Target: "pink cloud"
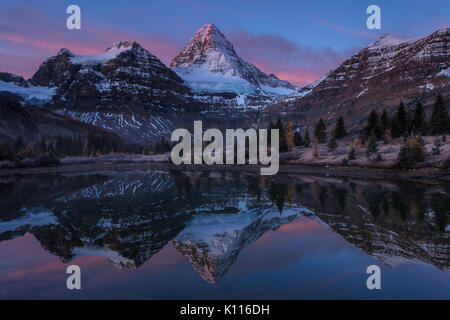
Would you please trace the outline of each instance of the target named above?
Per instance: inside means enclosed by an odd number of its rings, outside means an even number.
[[[93,21],[87,21],[82,30],[70,31],[62,27],[60,22],[34,8],[21,6],[16,8],[5,8],[4,17],[0,23],[0,70],[22,75],[27,78],[32,76],[42,62],[48,58],[55,55],[59,49],[64,47],[77,54],[94,54],[102,52],[116,40],[135,40],[157,57],[167,65],[180,51],[188,39],[180,41],[166,34],[152,32],[144,34],[140,32],[118,29],[113,26],[100,25]],[[273,73],[282,79],[287,80],[299,86],[303,86],[311,83],[344,60],[342,55],[327,47],[315,49],[297,44],[278,35],[262,34],[252,34],[243,30],[237,30],[226,35],[234,45],[239,54],[246,60],[254,64],[265,73]],[[31,21],[34,23],[26,24],[22,21]]]
[[[0,71],[5,71],[29,77],[37,70],[40,63],[57,53],[59,49],[66,48],[77,54],[94,54],[102,52],[116,40],[132,40],[136,41],[164,62],[168,64],[174,56],[178,53],[182,46],[168,35],[153,33],[142,34],[134,31],[130,32],[116,29],[115,27],[99,25],[95,23],[86,23],[86,27],[81,30],[70,31],[64,28],[51,17],[44,14],[36,9],[28,7],[19,7],[21,8],[5,9],[5,19],[0,20]],[[38,25],[39,30],[21,21],[33,21],[33,25]]]
[[[328,47],[314,49],[307,46],[302,46],[278,35],[274,35],[262,34],[258,35],[252,34],[243,30],[238,30],[227,34],[228,39],[235,45],[236,51],[246,60],[252,63],[268,74],[273,73],[282,79],[290,81],[300,86],[310,84],[322,75],[335,67],[344,60],[343,56]]]

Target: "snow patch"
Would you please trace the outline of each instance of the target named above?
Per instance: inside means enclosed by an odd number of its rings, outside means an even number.
[[[56,92],[57,87],[48,87],[34,86],[30,85],[29,87],[22,87],[15,84],[11,82],[7,82],[0,80],[0,91],[5,91],[13,93],[19,95],[24,98],[26,102],[29,102],[35,104],[40,105],[52,99],[52,98]]]
[[[438,74],[437,72],[437,76],[443,76],[450,77],[450,67],[446,68],[448,69],[445,69],[441,70]]]
[[[22,218],[11,221],[0,221],[0,232],[2,233],[8,231],[13,231],[22,226],[28,226],[32,227],[53,224],[57,224],[56,218],[51,211],[41,211],[37,212],[27,212]]]

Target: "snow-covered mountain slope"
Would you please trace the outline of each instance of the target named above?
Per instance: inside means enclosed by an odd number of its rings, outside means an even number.
[[[231,92],[239,94],[288,95],[296,91],[296,87],[286,81],[282,81],[272,74],[268,76],[253,65],[243,60],[235,51],[232,45],[219,30],[214,24],[206,24],[198,30],[178,56],[173,59],[171,66],[176,73],[185,80],[194,91],[199,92],[208,92],[212,93],[221,92]]]
[[[383,36],[345,61],[337,68],[331,71],[312,85],[304,88],[298,93],[296,98],[290,98],[270,106],[277,110],[283,109],[298,118],[300,123],[306,127],[313,125],[320,116],[332,124],[341,114],[345,117],[347,123],[352,127],[358,127],[374,107],[380,112],[385,108],[391,113],[398,105],[402,97],[407,106],[414,106],[419,99],[427,106],[434,100],[437,93],[443,94],[444,98],[449,96],[449,70],[450,66],[449,57],[449,28],[444,28],[424,37],[409,39],[400,39],[390,35]]]
[[[56,87],[40,86],[31,84],[20,76],[15,75],[8,73],[0,72],[0,92],[9,92],[17,95],[21,97],[23,103],[27,103],[35,105],[42,105],[42,104],[50,101],[54,95],[56,91]]]

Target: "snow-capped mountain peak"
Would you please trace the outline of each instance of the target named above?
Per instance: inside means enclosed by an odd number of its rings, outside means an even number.
[[[213,53],[217,53],[216,57],[220,60],[218,65],[223,65],[231,59],[239,58],[238,57],[232,45],[219,30],[214,24],[207,24],[198,30],[198,31],[190,40],[185,48],[171,63],[171,67],[188,67],[193,64],[201,64],[205,57],[211,57]],[[218,72],[225,71],[224,69],[220,70],[217,70]],[[213,62],[211,58],[209,62]]]
[[[87,65],[94,64],[103,63],[116,58],[117,56],[126,51],[134,49],[143,49],[137,42],[133,41],[116,41],[102,53],[98,54],[90,55],[82,55],[74,54],[69,51],[63,51],[64,49],[60,50],[60,52],[67,52],[71,57],[71,62],[75,64]]]
[[[400,38],[387,33],[379,38],[374,42],[367,47],[370,49],[376,49],[386,47],[390,47],[399,45],[410,40],[411,39]]]
[[[110,51],[118,51],[131,49],[134,46],[139,46],[139,44],[137,42],[133,41],[115,41],[110,47],[105,50],[105,52]]]
[[[214,24],[206,24],[198,30],[196,34],[192,37],[185,48],[172,61],[171,66],[177,74],[185,80],[194,91],[205,92],[232,92],[240,94],[251,94],[260,93],[280,95],[293,93],[296,87],[286,81],[279,80],[275,75],[269,76],[261,71],[256,67],[242,59],[236,52],[233,46]]]

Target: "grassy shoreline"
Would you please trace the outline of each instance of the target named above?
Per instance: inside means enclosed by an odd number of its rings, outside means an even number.
[[[232,172],[245,171],[259,173],[260,166],[256,165],[181,165],[177,166],[167,161],[169,155],[147,156],[134,156],[128,157],[110,157],[104,156],[96,158],[69,158],[63,159],[60,166],[0,169],[0,178],[10,176],[40,174],[55,174],[88,173],[98,171],[156,170],[167,171],[173,170],[186,171],[217,171],[221,172],[225,171]],[[450,184],[450,168],[440,168],[423,164],[419,167],[410,169],[401,169],[394,167],[386,167],[362,166],[355,163],[344,165],[322,163],[310,164],[298,164],[291,162],[280,164],[279,174],[307,174],[347,178],[377,180],[390,179],[397,179],[430,183],[441,183]]]

